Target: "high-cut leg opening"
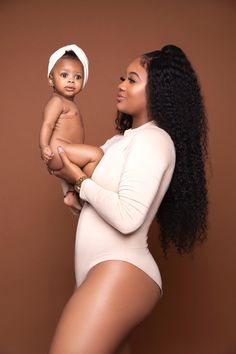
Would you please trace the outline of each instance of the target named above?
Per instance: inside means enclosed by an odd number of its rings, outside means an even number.
[[[97,266],[103,264],[101,263],[114,262],[122,262],[128,264],[133,267],[140,271],[158,287],[160,292],[160,299],[163,295],[163,292],[161,284],[160,284],[152,277],[145,271],[140,267],[136,264],[131,261],[124,260],[122,259],[112,259],[113,258],[109,259],[103,260],[98,261],[91,266],[84,280],[85,281],[91,271],[93,271],[96,267]]]

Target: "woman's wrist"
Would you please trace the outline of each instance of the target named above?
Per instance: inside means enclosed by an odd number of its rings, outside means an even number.
[[[85,180],[89,177],[85,175],[83,175],[77,179],[74,185],[74,190],[78,193],[80,193],[80,191],[82,184],[84,181]]]

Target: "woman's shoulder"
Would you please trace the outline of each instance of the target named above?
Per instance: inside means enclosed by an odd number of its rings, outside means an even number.
[[[119,134],[117,134],[113,136],[105,141],[105,143],[101,146],[99,147],[104,151],[106,151],[110,146],[119,141],[123,138],[123,135]]]
[[[173,142],[169,134],[164,130],[158,127],[158,126],[154,124],[145,127],[137,131],[137,132],[132,140],[132,144],[131,149],[135,150],[135,153],[139,155],[146,156],[148,160],[151,157],[155,163],[159,165],[162,160],[163,166],[174,166],[176,157],[175,147]]]
[[[169,146],[170,148],[174,148],[174,144],[172,139],[168,133],[166,131],[159,127],[155,124],[150,124],[137,131],[134,137],[134,142],[139,141],[149,145],[153,144],[157,146],[163,145],[164,146]]]

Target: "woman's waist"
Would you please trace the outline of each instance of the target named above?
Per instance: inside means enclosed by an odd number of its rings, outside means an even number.
[[[84,232],[78,228],[75,245],[76,254],[84,259],[85,258],[93,259],[99,257],[105,257],[110,255],[120,257],[122,257],[126,255],[134,258],[138,257],[139,258],[152,257],[145,239],[141,240],[133,236],[137,236],[136,235],[120,237],[120,234],[109,231],[109,233],[107,229],[96,227],[96,232],[95,232],[89,228]]]
[[[120,249],[129,249],[132,251],[143,252],[145,253],[148,249],[147,239],[147,235],[141,228],[132,233],[128,234],[123,234],[118,230],[112,226],[99,216],[92,206],[86,204],[83,209],[81,213],[77,229],[76,242],[80,245],[79,247],[88,248],[92,249],[94,246],[96,249],[106,250],[119,248]]]

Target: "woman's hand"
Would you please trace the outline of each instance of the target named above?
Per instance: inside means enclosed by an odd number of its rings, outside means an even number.
[[[53,171],[49,170],[49,173],[61,178],[72,184],[75,184],[76,181],[79,180],[80,177],[85,176],[85,173],[76,165],[69,160],[65,152],[61,146],[60,145],[57,149],[60,157],[62,161],[63,165],[63,167],[59,170]]]

